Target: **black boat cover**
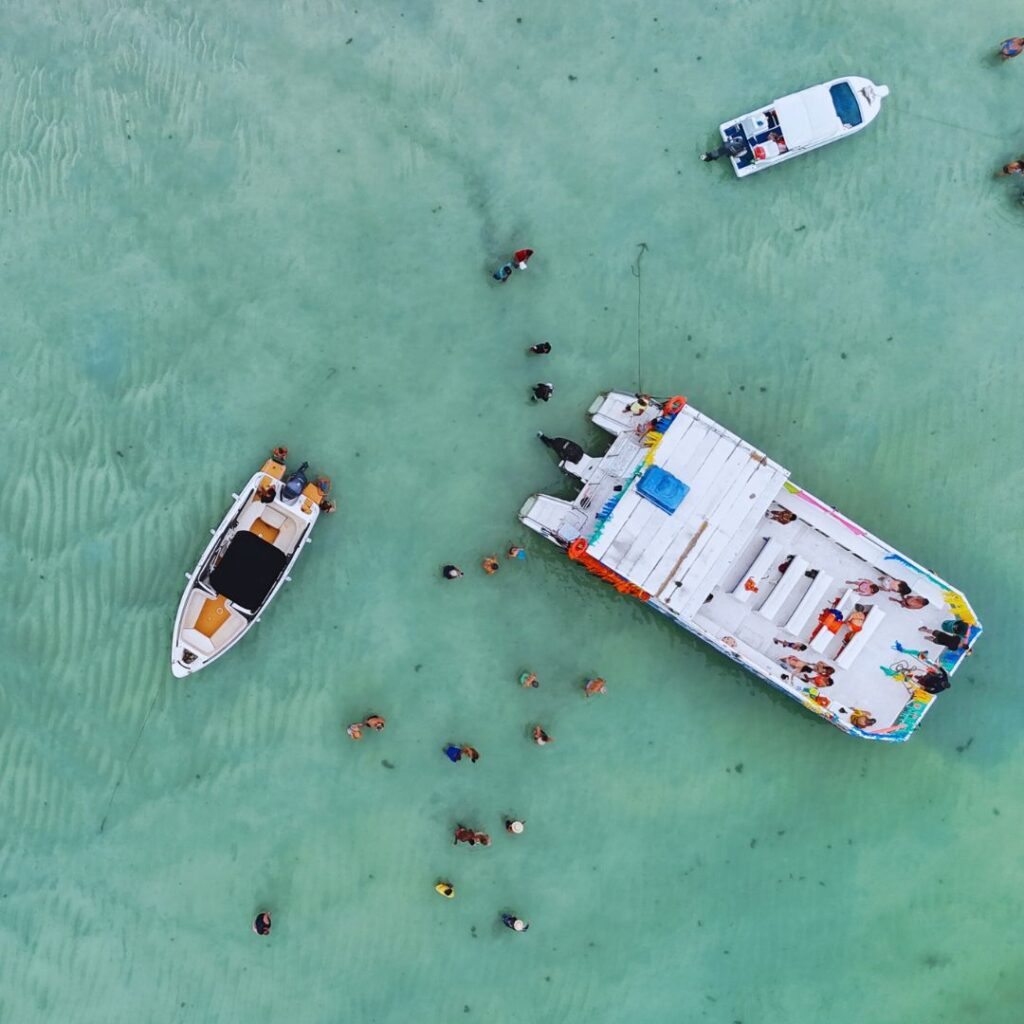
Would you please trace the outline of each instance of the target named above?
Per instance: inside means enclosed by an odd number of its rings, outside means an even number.
[[[215,591],[242,608],[252,611],[258,610],[280,576],[288,560],[287,554],[251,532],[243,529],[236,534],[220,562],[210,575],[210,581]]]

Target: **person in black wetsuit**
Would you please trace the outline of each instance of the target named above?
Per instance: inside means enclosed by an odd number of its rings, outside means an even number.
[[[548,341],[543,341],[533,345],[528,349],[529,353],[539,355],[551,353],[552,347]]]
[[[269,912],[264,911],[257,914],[252,925],[253,931],[260,936],[268,936],[271,931],[271,916]]]
[[[738,157],[745,151],[746,147],[743,141],[731,136],[715,150],[706,152],[700,155],[700,159],[705,162],[714,161],[722,157]]]
[[[548,382],[542,382],[534,385],[532,389],[533,400],[547,402],[554,393],[554,385]]]
[[[962,636],[923,626],[918,628],[929,640],[951,651],[955,651],[963,647],[967,647],[969,642]]]
[[[585,454],[581,446],[571,440],[560,437],[551,438],[538,431],[538,437],[542,443],[555,452],[561,461],[574,464],[582,460]]]

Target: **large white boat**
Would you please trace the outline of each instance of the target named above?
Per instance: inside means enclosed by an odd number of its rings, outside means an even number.
[[[780,98],[763,107],[722,124],[719,129],[724,143],[717,152],[705,154],[701,159],[714,159],[728,155],[737,176],[744,177],[863,130],[879,114],[882,99],[890,94],[887,86],[877,85],[864,77],[848,76],[829,81]]]
[[[324,476],[311,482],[306,475],[307,463],[285,478],[287,449],[279,448],[238,494],[233,494],[234,502],[217,528],[210,531],[213,536],[188,579],[175,619],[172,642],[171,669],[175,677],[184,677],[206,667],[235,645],[255,623],[284,583],[291,578],[287,575],[307,543],[321,511],[334,510],[327,497],[331,482]]]
[[[611,391],[598,397],[589,410],[593,422],[615,437],[604,456],[590,457],[570,439],[541,438],[560,455],[561,467],[583,483],[574,501],[538,494],[528,499],[518,514],[523,523],[567,550],[568,556],[624,594],[645,602],[845,732],[877,740],[907,740],[983,630],[965,597],[942,580],[789,480],[789,472],[743,440],[691,407],[681,395],[659,402],[646,397]]]

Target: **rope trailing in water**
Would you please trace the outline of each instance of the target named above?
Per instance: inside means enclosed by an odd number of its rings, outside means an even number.
[[[637,314],[636,333],[637,355],[637,391],[642,393],[641,354],[641,313],[642,291],[641,263],[643,255],[649,248],[645,242],[638,243],[639,252],[631,271],[637,280]]]
[[[102,833],[107,822],[112,804],[129,766],[138,748],[143,733],[147,725],[153,710],[162,690],[162,685],[159,684],[126,760],[118,777],[107,804],[104,816],[100,824],[98,831]]]

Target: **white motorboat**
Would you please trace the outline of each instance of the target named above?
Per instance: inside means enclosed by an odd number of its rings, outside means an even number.
[[[170,666],[175,677],[184,677],[206,667],[235,645],[256,622],[284,583],[307,542],[321,511],[333,511],[333,504],[327,500],[331,482],[324,476],[311,482],[306,475],[307,463],[285,478],[287,449],[279,448],[238,494],[233,494],[234,502],[218,527],[210,531],[213,536],[188,579],[175,619]]]
[[[719,125],[723,144],[717,152],[705,154],[701,159],[715,159],[719,156],[728,156],[738,177],[744,177],[863,130],[879,114],[882,99],[890,94],[887,86],[877,85],[864,77],[848,76],[829,81],[780,98],[766,106]]]
[[[983,628],[963,594],[789,480],[789,472],[745,441],[691,407],[681,395],[658,403],[646,397],[613,392],[599,396],[589,410],[593,422],[615,437],[604,456],[589,457],[578,444],[563,438],[541,438],[558,453],[562,468],[583,483],[574,501],[534,494],[519,511],[520,521],[567,550],[568,557],[630,597],[643,601],[843,731],[872,740],[905,741],[972,648]]]

